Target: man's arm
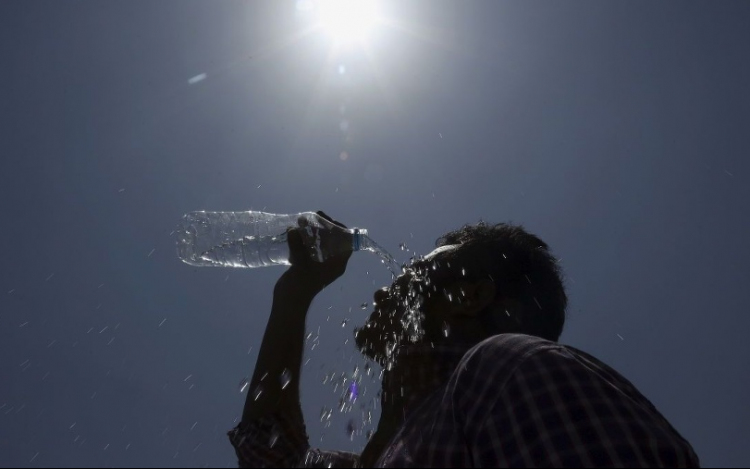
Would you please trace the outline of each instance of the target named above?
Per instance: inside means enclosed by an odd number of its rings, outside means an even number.
[[[313,299],[323,287],[314,284],[304,271],[291,267],[278,281],[274,290],[272,311],[268,322],[252,379],[250,383],[243,414],[243,422],[248,422],[278,411],[287,415],[297,412],[300,401],[299,386],[303,354],[305,326],[308,309]]]
[[[301,407],[299,386],[304,348],[304,337],[307,312],[315,296],[344,273],[351,253],[334,257],[324,262],[316,262],[311,260],[304,245],[300,229],[288,232],[291,266],[281,277],[275,286],[272,309],[259,353],[255,370],[249,386],[241,425],[230,434],[230,438],[237,451],[241,466],[289,466],[301,464],[309,448]],[[318,212],[322,217],[327,218],[324,214]]]

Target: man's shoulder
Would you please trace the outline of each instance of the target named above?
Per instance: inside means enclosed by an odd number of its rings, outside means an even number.
[[[495,385],[500,385],[520,369],[534,368],[538,373],[540,368],[548,371],[583,367],[590,371],[614,377],[619,381],[628,382],[614,370],[604,363],[587,353],[573,347],[534,336],[519,334],[500,334],[486,339],[470,348],[465,354],[456,370],[454,376],[459,375],[464,379],[475,379],[485,377],[493,377]]]
[[[518,334],[501,334],[486,339],[470,348],[464,355],[454,373],[452,379],[455,384],[459,386],[463,385],[473,387],[480,383],[482,387],[490,386],[496,389],[502,386],[529,357],[552,350],[559,350],[565,348],[557,343],[533,336]]]
[[[473,346],[463,357],[452,377],[457,389],[483,388],[486,393],[498,395],[510,382],[519,378],[525,381],[534,380],[539,385],[562,386],[561,381],[575,380],[583,382],[597,379],[615,386],[626,394],[638,400],[645,399],[631,383],[613,368],[587,353],[570,346],[532,336],[519,334],[501,334],[489,338]]]
[[[567,348],[555,342],[533,336],[521,334],[500,334],[488,338],[477,344],[467,351],[462,361],[478,363],[487,361],[498,364],[501,362],[510,364],[522,360],[529,355],[545,351]]]

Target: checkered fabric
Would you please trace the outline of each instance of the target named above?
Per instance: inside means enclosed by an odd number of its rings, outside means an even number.
[[[404,422],[376,463],[377,467],[699,467],[699,460],[689,444],[633,385],[611,368],[587,354],[571,347],[524,335],[507,334],[493,337],[473,347],[406,347],[399,352],[398,365],[384,375],[382,400],[383,412],[402,411],[405,416]],[[350,453],[310,449],[301,411],[297,410],[293,415],[271,415],[253,422],[244,422],[228,434],[238,456],[240,467],[358,467],[358,456]]]

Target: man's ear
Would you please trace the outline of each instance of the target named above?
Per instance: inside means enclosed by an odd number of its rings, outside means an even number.
[[[457,309],[456,313],[460,315],[475,317],[483,311],[495,301],[497,291],[494,282],[488,279],[484,279],[476,281],[458,281],[451,289],[455,298],[460,298],[460,303],[456,305]]]

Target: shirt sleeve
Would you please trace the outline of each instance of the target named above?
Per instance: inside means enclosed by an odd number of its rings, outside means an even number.
[[[286,415],[282,413],[274,413],[249,422],[243,422],[227,434],[238,458],[238,464],[239,468],[296,467],[322,468],[335,467],[358,467],[359,457],[351,453],[332,451],[326,451],[310,448],[301,410],[293,415]]]
[[[573,354],[562,347],[549,343],[525,355],[504,370],[504,376],[493,376],[492,364],[484,363],[495,354],[486,352],[475,356],[480,362],[466,365],[466,387],[470,400],[459,405],[460,414],[467,418],[462,422],[467,445],[474,467],[699,467],[699,461],[691,447],[650,403],[629,382],[598,361]]]

